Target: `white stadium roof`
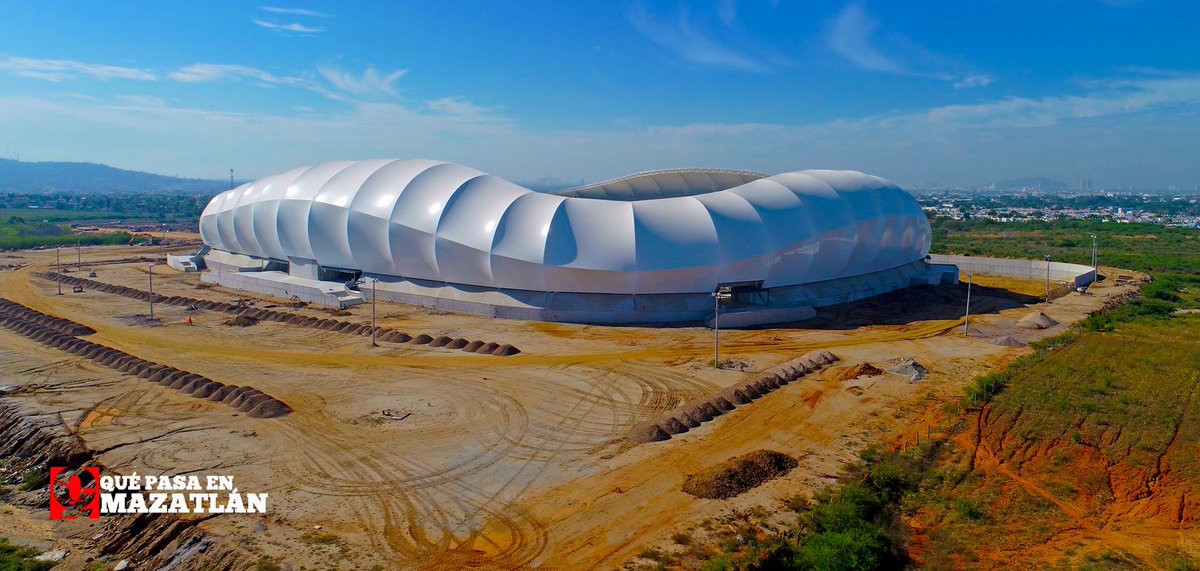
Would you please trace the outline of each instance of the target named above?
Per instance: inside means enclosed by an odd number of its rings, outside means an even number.
[[[766,176],[754,172],[705,169],[654,171],[552,194],[538,192],[462,165],[429,160],[369,160],[333,162],[300,168],[243,185],[214,197],[201,216],[200,229],[205,243],[219,250],[278,260],[313,261],[322,266],[461,285],[533,291],[626,294],[698,293],[712,291],[718,283],[762,281],[765,288],[811,283],[890,269],[925,258],[931,238],[926,216],[911,196],[883,179],[852,171],[809,170]]]

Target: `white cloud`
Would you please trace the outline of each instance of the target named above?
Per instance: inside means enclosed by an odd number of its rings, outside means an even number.
[[[6,57],[0,60],[0,72],[5,72],[24,77],[55,82],[82,76],[105,80],[119,79],[143,81],[153,81],[159,78],[154,72],[143,69],[111,65],[89,63],[70,60],[57,60],[14,57]]]
[[[324,32],[325,28],[320,27],[308,26],[298,23],[280,23],[252,18],[252,22],[259,26],[272,31],[288,34],[307,35]]]
[[[865,69],[896,74],[908,73],[907,67],[891,58],[874,45],[873,36],[879,25],[877,21],[864,11],[860,3],[850,3],[830,23],[828,43],[831,49],[857,66]]]
[[[827,28],[827,45],[833,52],[861,69],[896,75],[933,78],[952,83],[955,89],[984,87],[994,82],[996,78],[987,74],[962,72],[961,67],[952,63],[900,35],[891,34],[886,42],[877,36],[880,23],[864,10],[860,2],[851,2],[836,16],[831,20]]]
[[[631,6],[627,16],[632,25],[645,37],[674,55],[688,62],[719,68],[731,69],[761,73],[771,71],[765,59],[743,53],[718,41],[699,23],[695,21],[685,7],[681,7],[677,16],[673,19],[660,20],[647,12],[642,4],[638,3]],[[727,27],[737,15],[732,4],[724,4],[718,13],[723,20],[728,18]]]
[[[303,84],[304,80],[296,77],[278,76],[257,68],[242,65],[199,63],[179,68],[169,73],[167,77],[173,80],[183,82],[207,82],[239,77],[254,79],[270,85],[294,85]]]
[[[994,78],[992,76],[984,74],[980,74],[976,75],[970,75],[963,77],[955,82],[952,86],[956,89],[962,89],[976,87],[981,87],[989,85],[994,82]]]
[[[299,8],[289,8],[269,6],[261,6],[260,10],[271,13],[281,15],[288,15],[323,18],[329,17],[329,15],[324,13],[312,10]]]
[[[1035,98],[1012,97],[992,102],[968,105],[952,105],[932,109],[925,114],[931,123],[938,123],[997,128],[1045,127],[1058,124],[1067,120],[1099,117],[1138,112],[1169,104],[1194,104],[1200,102],[1200,73],[1186,76],[1111,80],[1088,83],[1096,88],[1082,95],[1064,95]]]
[[[723,166],[773,172],[811,168],[851,168],[883,176],[903,184],[934,179],[951,185],[1039,174],[1068,178],[1082,169],[1105,184],[1193,184],[1200,181],[1191,142],[1200,123],[1200,72],[1166,76],[1127,75],[1083,84],[1073,92],[1039,97],[1018,97],[806,124],[704,123],[621,126],[583,130],[523,128],[509,117],[461,97],[444,97],[413,104],[346,97],[335,110],[299,106],[272,113],[243,113],[227,110],[177,106],[153,97],[126,96],[94,100],[50,96],[43,98],[0,96],[0,122],[11,136],[26,141],[21,154],[38,159],[86,159],[146,170],[200,176],[234,167],[255,177],[333,158],[428,157],[456,161],[517,181],[552,175],[567,180],[610,178],[628,172],[683,165]],[[362,90],[381,82],[394,92],[394,80],[381,72],[354,74],[326,68],[344,87]],[[101,151],[93,144],[95,140],[112,141]]]
[[[327,66],[319,66],[317,72],[338,90],[354,95],[361,96],[395,95],[395,83],[408,71],[403,69],[396,70],[388,73],[382,73],[371,65],[360,75]]]

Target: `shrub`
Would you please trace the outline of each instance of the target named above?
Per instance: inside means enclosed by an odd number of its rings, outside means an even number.
[[[43,571],[51,569],[54,565],[48,562],[41,562],[34,559],[38,554],[38,550],[10,543],[8,539],[0,537],[0,569],[7,571]]]
[[[23,475],[21,484],[18,488],[22,491],[30,491],[44,487],[49,484],[49,478],[46,470],[43,466],[28,471]]]
[[[880,569],[895,559],[890,557],[892,550],[891,542],[883,531],[877,528],[868,528],[834,532],[822,532],[809,537],[801,546],[793,561],[795,567],[806,569],[836,571],[848,571]]]

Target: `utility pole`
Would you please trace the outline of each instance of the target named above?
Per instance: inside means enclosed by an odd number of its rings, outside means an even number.
[[[1045,301],[1048,303],[1050,300],[1050,265],[1051,255],[1047,254],[1044,256],[1046,263],[1046,274]]]
[[[155,264],[151,263],[148,267],[149,289],[149,320],[151,323],[154,319],[153,308],[154,303],[153,300],[153,267]]]
[[[57,291],[57,295],[62,295],[61,281],[62,277],[61,260],[61,246],[56,247],[56,272],[57,274],[56,279]]]
[[[967,273],[968,279],[968,288],[966,300],[966,310],[964,320],[964,336],[969,336],[969,324],[970,308],[971,290],[973,277],[973,273],[969,272]]]
[[[732,298],[731,288],[727,286],[719,286],[717,290],[712,293],[714,300],[714,316],[713,320],[714,334],[714,368],[720,368],[719,351],[719,315],[720,301]]]

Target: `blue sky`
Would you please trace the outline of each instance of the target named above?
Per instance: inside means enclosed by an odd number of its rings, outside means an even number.
[[[181,176],[223,178],[232,167],[243,180],[325,160],[422,157],[456,161],[514,180],[599,180],[641,170],[687,166],[743,168],[772,173],[809,168],[847,168],[875,174],[908,186],[969,184],[1041,174],[1074,183],[1081,174],[1109,187],[1193,187],[1200,183],[1200,2],[1152,0],[735,1],[699,2],[332,2],[328,3],[150,2],[0,2],[0,155],[28,160],[83,160]]]

